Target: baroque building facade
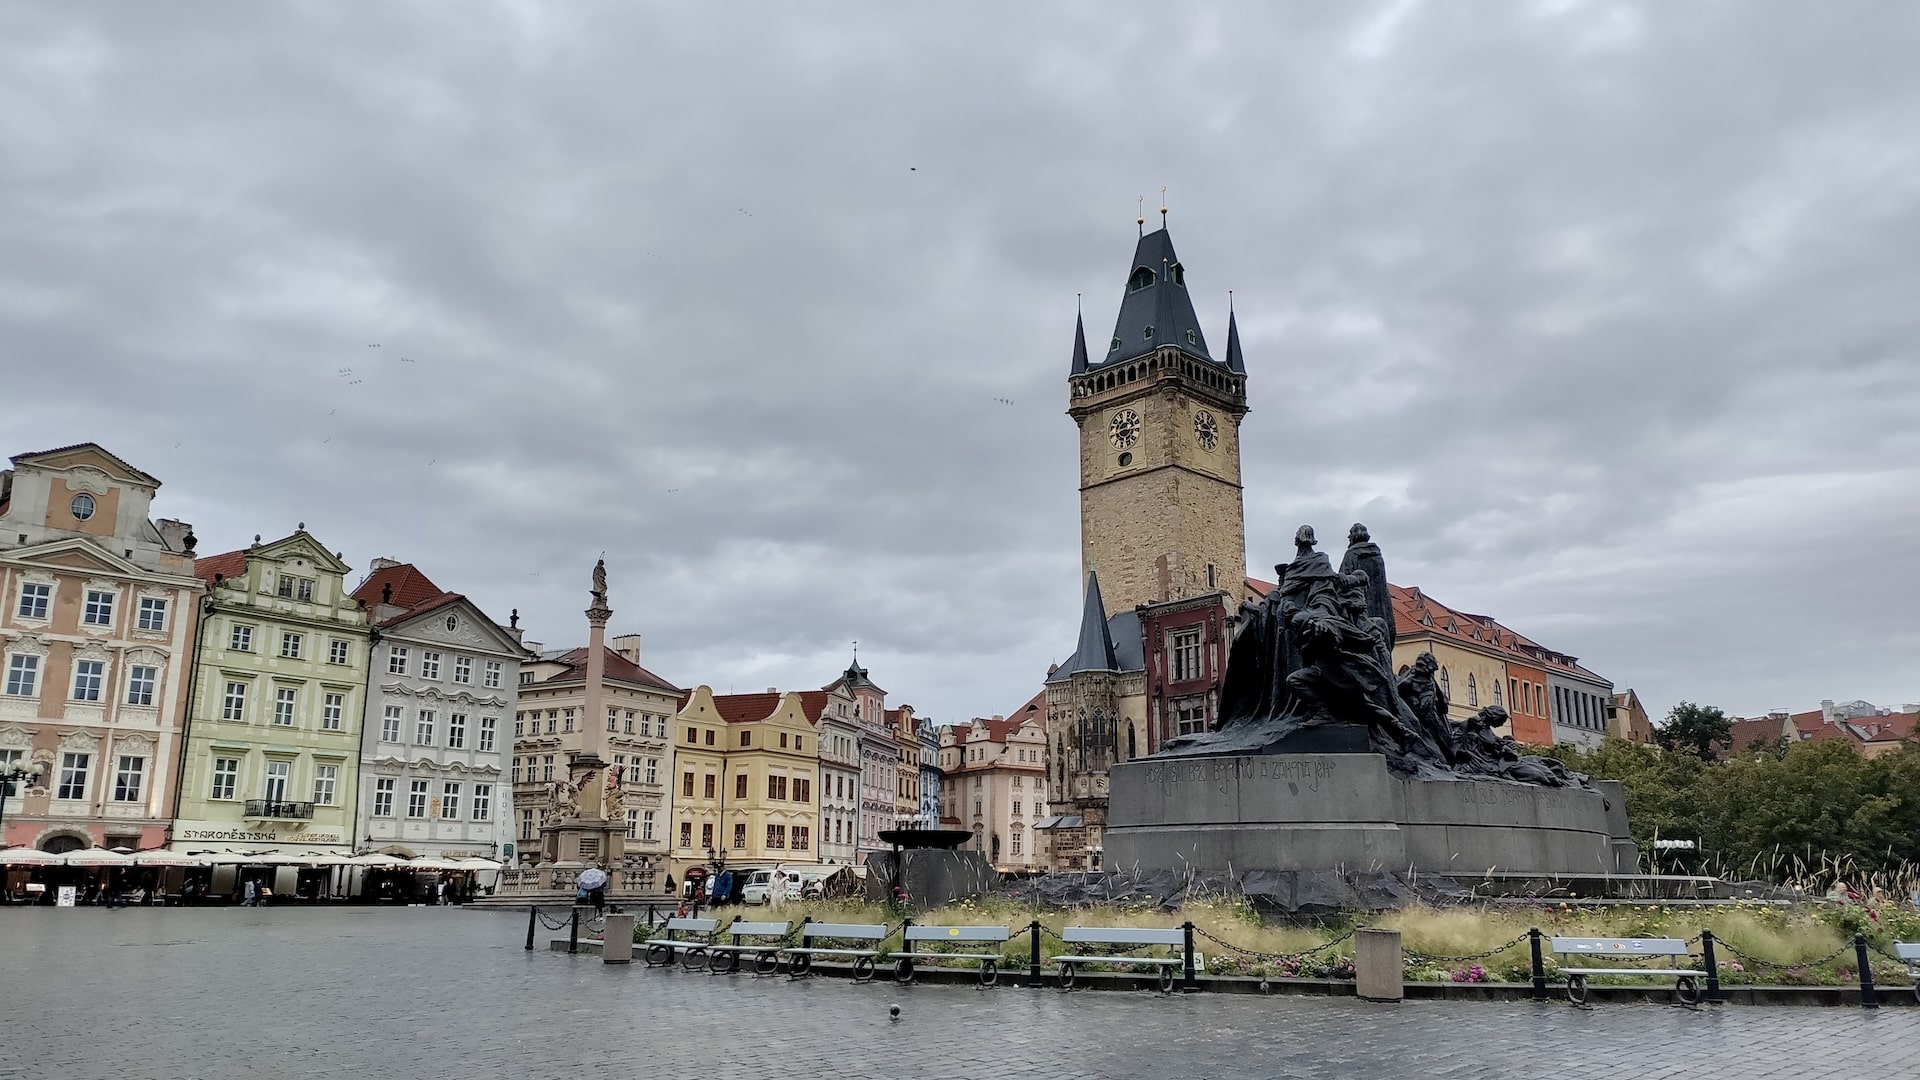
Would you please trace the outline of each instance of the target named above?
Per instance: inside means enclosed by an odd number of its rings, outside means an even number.
[[[173,808],[202,582],[193,574],[195,538],[185,522],[148,519],[159,481],[91,442],[12,457],[13,468],[0,473],[0,696],[0,770],[21,766],[38,772],[6,793],[3,845],[32,846],[55,852],[91,846],[153,848],[165,844]]]
[[[195,572],[207,585],[171,847],[175,850],[353,854],[370,633],[366,610],[344,587],[348,565],[311,535],[302,524],[293,535],[195,561]],[[281,868],[275,891],[291,891],[293,869]]]
[[[501,628],[465,596],[441,589],[412,564],[377,558],[354,595],[367,609],[373,626],[371,677],[363,721],[358,820],[363,846],[410,856],[501,858],[513,854],[513,804],[507,769],[513,742],[508,727],[516,711],[520,664],[528,656],[516,629]]]
[[[647,892],[663,883],[658,874],[668,855],[667,829],[672,810],[667,788],[673,750],[669,729],[685,693],[640,664],[641,642],[639,635],[620,635],[602,648],[598,664],[592,663],[591,647],[544,651],[529,643],[534,658],[523,663],[514,713],[513,756],[509,768],[515,814],[516,856],[522,864],[557,860],[560,854],[543,850],[543,830],[549,835],[560,803],[554,785],[569,782],[571,761],[588,753],[587,725],[592,722],[600,739],[594,752],[606,752],[606,766],[618,772],[621,812],[625,819],[623,854],[633,856],[635,887]],[[589,697],[600,702],[603,715],[589,718],[585,713]],[[589,674],[599,668],[599,686],[589,688]]]
[[[815,725],[819,756],[818,854],[822,863],[842,865],[854,863],[858,854],[862,771],[863,765],[860,744],[861,730],[856,718],[857,701],[845,687],[837,684],[833,689],[802,693],[802,704]]]
[[[996,716],[945,726],[940,729],[941,803],[947,826],[970,830],[974,836],[963,846],[981,852],[997,870],[1006,873],[1042,870],[1046,860],[1040,848],[1040,831],[1049,819],[1045,705],[1038,696],[1011,717]]]

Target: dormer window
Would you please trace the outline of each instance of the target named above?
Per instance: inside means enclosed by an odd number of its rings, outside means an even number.
[[[1137,268],[1129,279],[1129,291],[1137,291],[1153,285],[1157,277],[1152,270],[1143,266]]]
[[[1175,263],[1170,268],[1170,281],[1175,284],[1184,286],[1184,269],[1181,264]]]
[[[1155,326],[1149,325],[1144,328],[1144,337],[1148,340],[1152,340],[1155,336]]]
[[[1116,351],[1121,348],[1122,343],[1118,336],[1112,339],[1109,352]]]
[[[1197,338],[1196,331],[1190,329],[1185,332],[1186,341],[1189,345],[1193,345],[1197,343]]]

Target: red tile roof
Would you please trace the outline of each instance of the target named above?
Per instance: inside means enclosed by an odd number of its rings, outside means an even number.
[[[764,721],[774,713],[782,696],[778,693],[752,693],[748,694],[714,695],[715,707],[721,717],[728,723],[750,723]]]
[[[1783,737],[1783,723],[1779,718],[1764,718],[1733,720],[1730,724],[1728,737],[1724,745],[1725,752],[1718,756],[1732,756],[1740,754],[1756,746],[1770,743]]]
[[[822,689],[817,691],[803,691],[799,692],[801,706],[809,721],[817,726],[823,717],[825,708],[831,695]]]
[[[684,691],[644,668],[628,660],[612,650],[604,648],[604,678],[662,690],[677,695],[684,695]],[[577,679],[585,681],[588,656],[587,647],[577,647],[549,661],[565,665],[569,669],[543,682],[548,684],[563,683]]]
[[[384,586],[392,584],[391,603],[404,608],[415,608],[428,601],[448,594],[429,579],[412,564],[405,563],[375,570],[352,594],[369,608],[383,601]]]
[[[218,576],[226,580],[244,577],[247,567],[247,550],[240,550],[231,552],[196,558],[194,566],[194,572],[196,576],[210,583]]]

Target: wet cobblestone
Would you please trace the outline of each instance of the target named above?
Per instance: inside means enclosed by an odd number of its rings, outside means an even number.
[[[1920,1074],[1920,1009],[1730,1007],[1700,1012],[1661,1006],[1611,1006],[1582,1011],[1561,1004],[1426,1002],[1379,1005],[1346,999],[998,990],[710,975],[609,965],[545,951],[523,952],[525,914],[419,909],[0,910],[0,1078],[91,1078],[526,1077],[735,1075],[933,1080],[946,1077],[1729,1077],[1907,1076]]]

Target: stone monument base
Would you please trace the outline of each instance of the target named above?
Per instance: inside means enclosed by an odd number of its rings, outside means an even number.
[[[1104,864],[1110,871],[1244,874],[1261,871],[1320,871],[1477,877],[1486,874],[1616,874],[1637,872],[1635,866],[1619,866],[1615,829],[1625,830],[1624,808],[1610,821],[1611,806],[1601,792],[1482,779],[1399,778],[1390,772],[1382,755],[1371,753],[1257,754],[1137,760],[1110,769],[1109,818],[1104,844]]]

